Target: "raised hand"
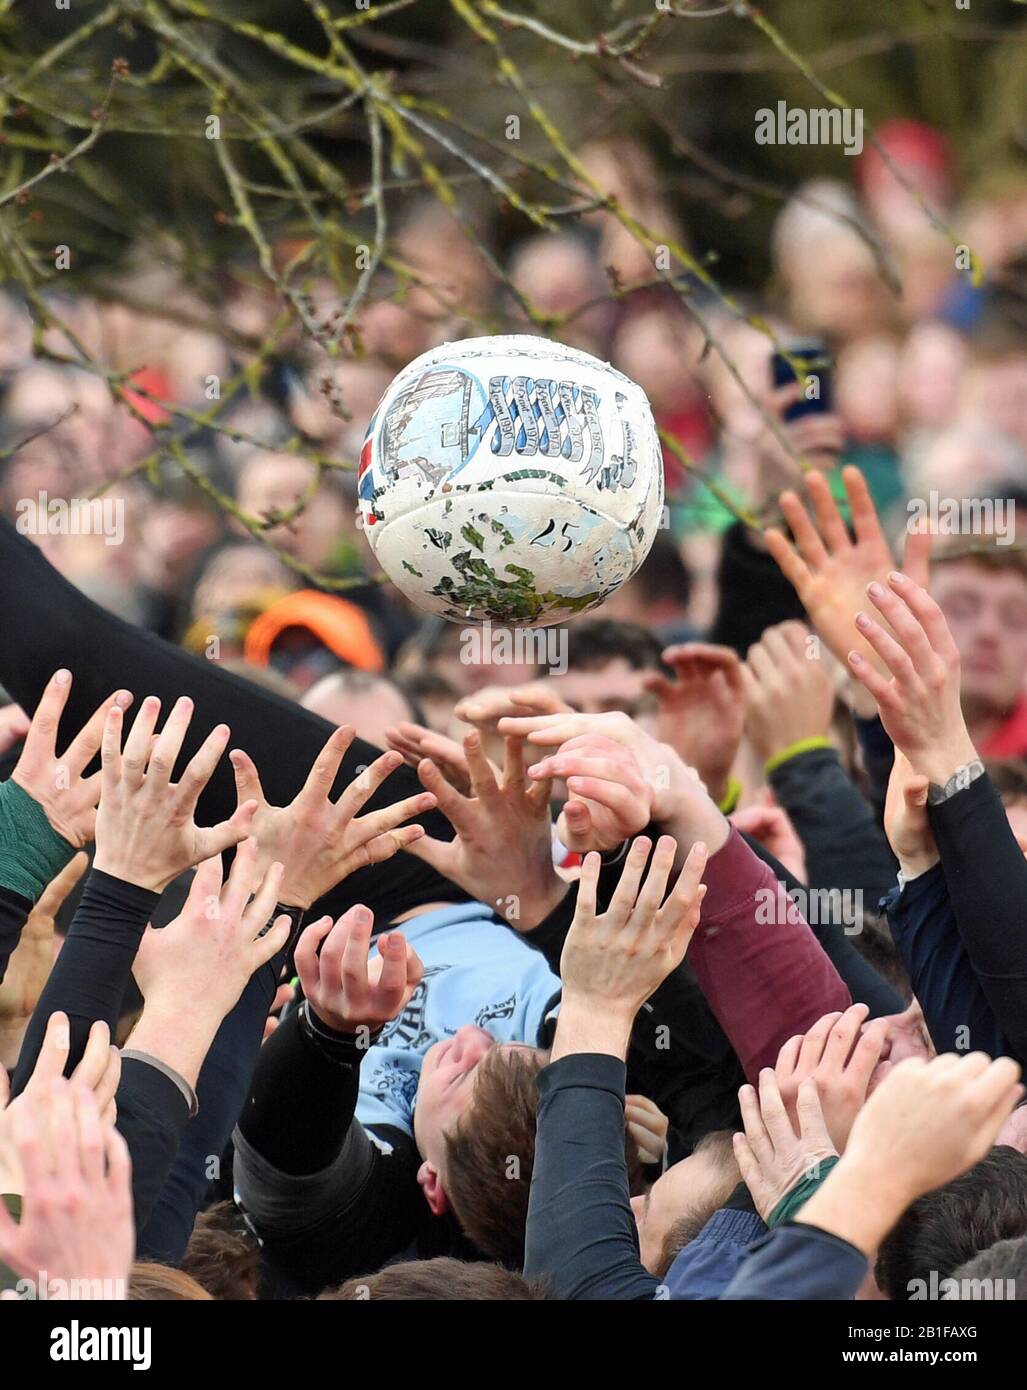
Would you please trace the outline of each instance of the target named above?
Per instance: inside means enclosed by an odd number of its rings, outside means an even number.
[[[10,1141],[10,1126],[21,1107],[45,1105],[54,1083],[64,1075],[70,1052],[70,1030],[67,1015],[58,1011],[50,1016],[32,1074],[18,1096],[8,1102],[9,1085],[6,1073],[0,1067],[0,1191],[14,1193],[21,1192],[22,1178],[16,1147]],[[117,1115],[115,1099],[121,1072],[121,1053],[112,1043],[106,1022],[96,1021],[90,1030],[84,1052],[72,1075],[74,1083],[93,1092],[100,1113],[104,1120],[113,1124]]]
[[[763,763],[804,739],[826,736],[830,729],[835,697],[833,682],[818,656],[811,656],[810,635],[800,622],[788,621],[766,629],[759,642],[751,646],[740,672],[745,694],[745,730]]]
[[[523,739],[506,737],[504,765],[500,778],[483,752],[480,733],[473,731],[463,742],[471,784],[470,795],[464,796],[449,783],[431,760],[421,761],[417,773],[457,832],[451,842],[423,836],[409,850],[482,902],[495,907],[516,930],[530,931],[548,914],[567,890],[553,867],[551,818],[549,807],[551,784],[546,780],[528,785],[523,764]]]
[[[257,806],[250,830],[257,840],[261,869],[276,859],[285,866],[280,902],[305,909],[358,868],[383,862],[418,841],[424,834],[422,827],[402,823],[435,807],[437,798],[430,793],[420,793],[361,817],[357,814],[381,784],[404,761],[398,751],[385,752],[359,774],[333,803],[329,797],[343,758],[356,735],[353,727],[343,726],[333,731],[314,763],[302,789],[288,806],[276,807],[267,803],[254,762],[242,749],[230,753],[241,807],[251,801]]]
[[[960,1057],[950,1053],[928,1062],[912,1057],[892,1067],[856,1116],[844,1154],[821,1186],[797,1214],[796,1220],[832,1233],[871,1256],[905,1210],[921,1195],[958,1177],[986,1155],[1023,1092],[1018,1064],[1006,1057],[993,1062],[985,1054],[973,1053]]]
[[[730,648],[697,642],[669,646],[662,654],[663,661],[674,669],[676,679],[670,680],[659,672],[645,678],[644,686],[656,696],[658,704],[657,737],[676,751],[687,765],[693,766],[716,802],[721,802],[727,794],[730,774],[743,734],[745,707],[741,667],[736,653]]]
[[[224,724],[214,728],[185,768],[179,783],[170,780],[192,717],[193,702],[185,696],[177,701],[158,736],[154,737],[161,704],[157,697],[146,697],[122,748],[122,709],[116,704],[108,709],[102,739],[99,806],[96,819],[96,849],[93,868],[159,893],[186,869],[237,844],[247,834],[256,804],[240,806],[230,819],[210,828],[197,827],[194,820],[196,805],[227,744],[230,730]]]
[[[569,795],[557,821],[557,832],[563,845],[578,853],[613,849],[646,828],[651,818],[654,793],[631,749],[616,741],[597,734],[586,734],[565,743],[556,753],[529,768],[528,775],[542,784],[558,778],[566,783]]]
[[[630,1025],[639,1009],[682,960],[698,923],[705,886],[700,882],[708,858],[704,844],[694,844],[671,891],[667,889],[678,846],[670,836],[659,837],[649,869],[642,881],[653,844],[647,837],[636,838],[629,851],[617,887],[605,912],[598,912],[597,896],[600,862],[598,854],[588,854],[582,866],[575,914],[562,951],[560,972],[564,988],[562,1009],[569,1001]]]
[[[758,1093],[751,1085],[742,1086],[738,1094],[745,1132],[734,1135],[734,1152],[742,1177],[749,1189],[758,1212],[766,1222],[780,1202],[805,1177],[815,1172],[821,1162],[837,1154],[826,1124],[815,1079],[808,1077],[798,1087],[794,1102],[797,1130],[793,1126],[773,1070],[767,1068],[760,1073]]]
[[[385,730],[385,735],[390,749],[400,753],[407,765],[415,769],[426,758],[434,762],[452,786],[464,796],[471,795],[471,779],[463,744],[456,739],[409,721],[404,721]],[[497,776],[498,770],[493,763]]]
[[[0,1261],[33,1284],[35,1296],[50,1299],[92,1298],[125,1299],[134,1246],[130,1159],[127,1146],[110,1119],[104,1117],[95,1094],[87,1087],[58,1077],[50,1082],[45,1103],[22,1103],[10,1121],[10,1141],[21,1173],[21,1215],[17,1223],[0,1202]],[[35,1282],[45,1278],[45,1289]]]
[[[653,739],[623,712],[596,713],[501,719],[499,727],[502,734],[524,737],[528,743],[544,748],[559,748],[557,759],[578,751],[580,738],[606,738],[632,753],[651,792],[650,819],[667,827],[683,845],[702,839],[714,852],[724,844],[729,832],[729,826],[695,773],[670,746]],[[550,755],[528,769],[530,778],[548,779],[558,774],[552,772],[553,760]]]
[[[981,1052],[963,1055],[945,1054],[928,1061],[911,1057],[893,1067],[862,1108],[851,1129],[844,1161],[880,1173],[882,1184],[903,1192],[907,1203],[960,1175],[987,1154],[1005,1120],[1023,1094],[1019,1065],[1009,1057],[992,1060]]]
[[[217,854],[199,864],[180,915],[162,929],[146,928],[132,970],[152,1022],[155,1015],[163,1015],[172,1025],[186,1013],[210,1018],[216,1027],[236,1003],[253,973],[285,947],[292,923],[285,913],[272,919],[282,877],[282,864],[272,864],[262,876],[258,868],[256,842],[251,837],[240,843],[227,878],[223,883],[222,860]]]
[[[798,1035],[786,1041],[779,1054],[774,1072],[780,1095],[794,1127],[798,1128],[797,1102],[802,1084],[809,1076],[815,1080],[823,1117],[834,1148],[840,1153],[844,1150],[854,1119],[865,1102],[888,1042],[888,1020],[878,1019],[867,1025],[868,1007],[860,1002],[843,1012],[824,1015],[805,1035]]]
[[[882,723],[897,748],[905,754],[914,772],[944,786],[959,766],[978,759],[960,705],[960,657],[942,611],[926,590],[902,573],[890,572],[886,584],[870,583],[866,592],[890,630],[861,610],[856,616],[856,624],[887,676],[855,649],[848,653],[850,667],[877,703]]]
[[[101,788],[101,774],[82,775],[100,748],[108,712],[115,708],[119,714],[131,705],[133,697],[127,690],[116,691],[102,703],[60,756],[56,750],[57,729],[72,686],[71,672],[62,669],[56,672],[47,685],[30,722],[22,753],[10,777],[43,808],[52,829],[77,850],[94,839],[97,803]]]
[[[403,1011],[423,976],[423,964],[400,932],[391,932],[377,939],[378,956],[368,960],[374,916],[364,905],[354,905],[333,924],[330,915],[310,925],[302,934],[295,950],[296,968],[310,1009],[330,1030],[356,1035],[361,1028],[373,1034]]]
[[[777,527],[763,532],[767,549],[792,585],[816,629],[836,659],[843,663],[852,645],[852,621],[863,602],[866,586],[873,581],[882,582],[895,565],[864,477],[857,467],[845,467],[841,474],[849,503],[855,539],[851,539],[825,476],[813,469],[806,476],[806,485],[816,521],[812,520],[796,493],[789,490],[780,494],[780,507],[795,540],[791,543]],[[910,532],[906,535],[905,570],[915,581],[926,582],[931,536]],[[868,645],[860,648],[866,659],[877,663],[877,656]]]
[[[587,736],[611,740],[629,750],[634,756],[653,794],[652,809],[654,818],[661,819],[675,808],[677,784],[687,778],[688,768],[680,757],[669,745],[657,741],[642,730],[628,715],[621,712],[597,714],[565,714],[501,718],[499,732],[507,736],[525,738],[528,744],[543,748],[557,748]],[[529,770],[529,775],[547,781],[553,774],[544,768],[545,758]]]

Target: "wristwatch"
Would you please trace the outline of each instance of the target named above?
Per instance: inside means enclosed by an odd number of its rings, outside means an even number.
[[[938,805],[965,789],[985,773],[984,763],[978,758],[960,766],[945,784],[929,783],[928,787],[927,800],[929,805]]]

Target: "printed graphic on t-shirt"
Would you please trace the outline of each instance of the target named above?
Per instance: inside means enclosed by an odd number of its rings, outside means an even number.
[[[498,1041],[537,1044],[547,1008],[561,984],[542,956],[483,905],[471,903],[424,914],[403,924],[403,933],[424,964],[424,975],[402,1013],[383,1030],[361,1065],[356,1117],[365,1128],[388,1125],[412,1135],[414,1110],[423,1057],[432,1045],[453,1036],[463,1025],[475,1024],[484,1028]]]

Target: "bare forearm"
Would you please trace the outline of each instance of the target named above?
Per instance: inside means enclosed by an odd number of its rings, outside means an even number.
[[[635,1013],[618,1004],[612,1005],[602,1000],[565,990],[561,1006],[551,1057],[552,1062],[570,1054],[581,1053],[607,1054],[623,1060],[626,1055]]]

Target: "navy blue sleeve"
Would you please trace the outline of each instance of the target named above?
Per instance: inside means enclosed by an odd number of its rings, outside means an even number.
[[[536,1144],[527,1222],[524,1273],[527,1278],[546,1278],[552,1295],[561,1300],[653,1300],[659,1283],[641,1264],[634,1216],[630,1206],[625,1144],[624,1106],[626,1067],[619,1059],[601,1054],[576,1054],[558,1060],[540,1072]]]
[[[935,837],[959,933],[979,984],[1007,1041],[1006,1052],[1027,1067],[1027,862],[1010,828],[1005,809],[990,779],[986,774],[938,805],[928,805],[928,817]]]
[[[754,1244],[749,1255],[720,1297],[726,1301],[817,1301],[853,1299],[869,1268],[869,1261],[860,1251],[845,1241],[812,1225],[785,1223]]]
[[[768,1231],[765,1223],[755,1210],[724,1208],[716,1211],[696,1238],[689,1242],[679,1253],[665,1276],[665,1284],[671,1301],[718,1300],[747,1257],[752,1244]]]
[[[938,1052],[983,1050],[993,1057],[1008,1054],[1009,1048],[972,965],[960,935],[942,867],[940,863],[889,894],[884,903],[892,935],[922,1010],[931,1037]]]

